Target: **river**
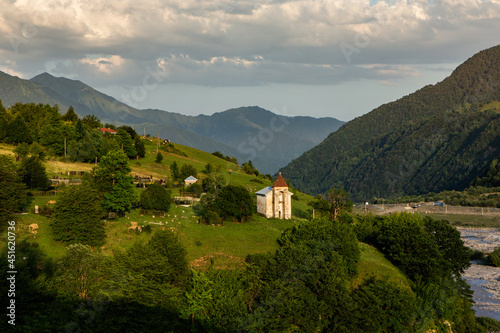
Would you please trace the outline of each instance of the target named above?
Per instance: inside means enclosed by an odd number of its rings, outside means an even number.
[[[474,261],[461,277],[466,279],[474,293],[473,298],[475,302],[473,308],[476,312],[476,316],[490,317],[500,321],[500,268],[481,265]],[[468,247],[488,253],[492,252],[496,247],[500,247],[500,229],[492,228],[456,228],[460,231],[462,239]]]

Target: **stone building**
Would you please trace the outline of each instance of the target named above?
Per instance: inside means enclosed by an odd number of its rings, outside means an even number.
[[[289,219],[292,217],[291,202],[291,197],[294,193],[289,192],[288,187],[280,172],[276,180],[273,185],[256,192],[257,198],[257,212],[263,215],[267,218]]]

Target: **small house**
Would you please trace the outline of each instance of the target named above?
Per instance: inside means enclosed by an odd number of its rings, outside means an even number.
[[[190,176],[184,180],[185,186],[189,186],[197,182],[198,179],[194,178],[196,177]]]
[[[109,134],[116,135],[117,133],[117,131],[109,128],[99,128],[99,129],[103,135],[104,134],[109,133]]]

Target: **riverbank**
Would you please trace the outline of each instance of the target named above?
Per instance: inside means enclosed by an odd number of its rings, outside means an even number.
[[[476,316],[490,317],[500,321],[500,268],[482,265],[477,262],[473,262],[470,267],[466,270],[462,276],[469,284],[474,292],[473,299],[476,302],[473,308],[476,312]],[[461,237],[467,247],[487,253],[491,253],[496,248],[500,246],[500,229],[496,228],[465,228],[457,227],[461,235]]]

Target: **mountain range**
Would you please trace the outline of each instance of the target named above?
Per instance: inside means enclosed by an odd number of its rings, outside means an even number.
[[[347,190],[355,201],[364,201],[376,197],[391,198],[400,196],[448,190],[463,190],[475,179],[485,173],[493,160],[500,158],[500,45],[475,54],[454,70],[450,76],[435,85],[429,85],[396,101],[381,106],[368,113],[349,122],[328,136],[322,143],[306,152],[281,170],[293,185],[310,194],[324,193],[333,187]]]
[[[210,115],[189,116],[156,109],[136,109],[102,93],[82,82],[61,77],[55,77],[47,73],[43,73],[28,80],[23,79],[0,72],[0,99],[6,108],[18,102],[57,105],[63,114],[71,105],[80,117],[91,114],[95,115],[104,123],[111,123],[117,125],[131,125],[140,133],[146,133],[209,152],[219,151],[223,154],[236,157],[241,163],[250,160],[262,173],[275,173],[281,167],[287,165],[290,161],[321,142],[332,132],[338,129],[344,122],[333,118],[293,117],[276,114],[256,106],[236,108]]]

